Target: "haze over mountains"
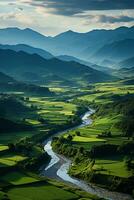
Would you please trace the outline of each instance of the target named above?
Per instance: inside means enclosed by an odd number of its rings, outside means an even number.
[[[3,44],[25,44],[29,45],[46,50],[55,55],[55,56],[60,55],[69,55],[73,56],[90,61],[93,56],[97,61],[97,57],[96,53],[98,52],[98,54],[108,48],[113,51],[114,51],[113,54],[117,51],[121,49],[122,42],[125,49],[126,48],[127,48],[131,40],[129,39],[134,39],[134,26],[129,28],[127,27],[122,27],[112,30],[95,30],[85,33],[80,33],[74,32],[69,30],[69,31],[62,33],[54,37],[47,37],[37,32],[30,29],[26,29],[22,30],[17,28],[12,28],[0,29],[0,43]],[[107,54],[105,57],[103,56],[104,59],[107,59]],[[133,45],[132,47],[132,52],[133,50]]]
[[[78,63],[73,61],[72,62],[68,62],[62,61],[56,58],[54,58],[47,60],[40,56],[36,54],[32,54],[32,55],[22,51],[18,52],[13,51],[8,49],[6,50],[1,49],[0,52],[0,59],[4,61],[0,64],[0,71],[9,75],[10,75],[18,80],[24,81],[39,82],[47,80],[49,76],[52,80],[52,75],[58,77],[63,80],[68,80],[77,83],[81,81],[89,83],[94,82],[99,82],[111,80],[113,79],[113,77],[109,75],[84,65]],[[93,78],[96,77],[96,79]]]
[[[8,49],[16,51],[16,52],[23,51],[30,54],[37,54],[41,56],[46,59],[51,59],[49,58],[55,57],[53,55],[46,51],[42,49],[32,47],[28,45],[24,44],[10,45],[1,45],[0,43],[0,49]]]
[[[7,74],[20,81],[32,82],[37,84],[44,83],[48,83],[52,81],[60,82],[62,84],[79,84],[82,82],[88,84],[94,82],[99,82],[110,81],[116,78],[111,75],[111,67],[115,69],[122,68],[134,68],[134,59],[133,61],[134,53],[134,27],[122,27],[112,30],[95,30],[85,33],[80,33],[74,32],[70,30],[66,32],[60,34],[54,37],[47,37],[37,32],[27,28],[27,29],[22,30],[18,28],[12,28],[0,29],[0,59],[3,61],[0,64],[0,71]]]
[[[124,58],[124,60],[133,56],[134,56],[134,39],[123,39],[125,40],[114,41],[113,43],[107,44],[101,48],[92,56],[91,60],[93,61],[97,60],[98,62],[102,62],[106,59],[112,62],[112,61],[115,62],[119,62],[123,60]]]
[[[0,83],[3,83],[1,84],[9,82],[11,83],[15,82],[15,80],[9,76],[1,72],[0,73]]]
[[[118,63],[118,67],[121,68],[134,68],[134,57],[130,57],[132,58],[126,59]]]

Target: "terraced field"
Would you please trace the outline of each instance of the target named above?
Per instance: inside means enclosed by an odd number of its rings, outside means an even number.
[[[124,164],[123,159],[121,161],[120,157],[119,159],[115,157],[115,158],[114,160],[114,156],[113,159],[109,160],[108,158],[104,160],[99,159],[95,161],[97,162],[95,163],[94,167],[94,170],[100,170],[102,174],[103,173],[109,175],[111,175],[123,177],[127,177],[131,176],[131,172],[126,170],[126,168]]]
[[[111,113],[107,113],[101,114],[100,112],[100,116],[96,116],[96,113],[93,117],[93,121],[92,125],[80,128],[74,131],[70,131],[64,135],[66,139],[68,135],[72,135],[72,143],[74,147],[78,148],[83,147],[84,149],[89,151],[91,148],[97,145],[103,145],[107,144],[120,145],[124,143],[122,142],[128,142],[128,137],[122,137],[122,130],[117,126],[114,125],[117,124],[121,121],[123,116],[121,112],[118,116],[114,110],[111,110]],[[134,94],[134,89],[132,85],[123,85],[121,81],[113,83],[106,83],[96,84],[94,89],[91,89],[91,94],[85,95],[78,97],[77,98],[77,99],[85,101],[92,105],[95,104],[99,106],[104,105],[104,103],[107,107],[110,103],[114,102],[114,99],[110,98],[115,95],[119,95],[123,96],[129,94]],[[98,171],[103,174],[112,175],[122,177],[126,177],[126,178],[132,175],[130,171],[129,172],[125,165],[124,160],[121,156],[117,157],[113,157],[105,158],[105,157],[100,159],[98,158],[95,159],[95,164],[93,169]],[[70,174],[79,174],[79,172],[85,168],[87,168],[87,163],[83,164],[84,163],[81,163],[77,166],[73,166],[72,169],[73,173]],[[106,131],[111,131],[112,136],[99,138],[98,135],[100,135],[104,132],[108,132]],[[78,131],[79,135],[76,135]]]
[[[13,166],[17,164],[15,163],[19,163],[17,162],[22,161],[26,159],[26,157],[21,155],[11,154],[6,154],[0,157],[0,167],[2,164],[2,168],[4,164],[4,166]]]
[[[97,200],[98,198],[80,190],[75,189],[60,183],[54,181],[40,180],[41,179],[34,176],[36,175],[32,176],[28,175],[21,172],[11,172],[4,176],[3,179],[4,181],[10,184],[11,184],[11,186],[8,190],[6,194],[5,193],[0,191],[0,198],[5,197],[3,196],[10,198],[10,200],[16,200],[20,199],[25,200],[44,200],[47,196],[47,200],[64,200],[62,199],[69,200]]]
[[[77,109],[77,105],[67,101],[63,101],[59,100],[58,97],[45,98],[39,97],[29,97],[24,103],[30,108],[32,108],[25,117],[24,121],[34,127],[34,130],[16,132],[1,134],[0,137],[0,150],[1,154],[0,159],[0,165],[1,169],[5,167],[15,167],[19,162],[23,161],[28,157],[21,154],[13,153],[3,153],[4,151],[8,151],[8,146],[6,145],[10,142],[16,142],[23,138],[28,137],[30,138],[35,135],[44,134],[49,130],[56,125],[64,125]],[[11,200],[37,200],[35,199],[43,200],[47,195],[47,200],[76,200],[91,200],[96,198],[84,193],[79,192],[65,186],[57,185],[47,180],[40,180],[40,177],[36,177],[28,174],[22,171],[12,171],[3,175],[1,180],[8,184],[12,185],[11,189],[6,193]],[[96,114],[92,117],[93,121],[92,125],[79,128],[76,130],[67,132],[64,136],[66,138],[70,135],[72,135],[72,146],[78,149],[82,146],[84,150],[90,151],[92,147],[97,145],[112,144],[119,145],[128,141],[128,137],[122,137],[120,128],[113,125],[121,121],[122,113],[117,115],[113,113],[104,113],[104,115],[96,116]],[[115,101],[110,97],[119,94],[122,96],[126,94],[130,94],[134,93],[134,89],[131,85],[123,86],[121,81],[114,83],[96,84],[93,89],[82,88],[76,91],[74,89],[69,95],[69,88],[64,89],[62,88],[50,88],[61,97],[70,98],[70,96],[84,102],[88,102],[89,106],[97,105],[97,106],[110,104]],[[118,176],[125,178],[129,177],[131,174],[126,168],[124,164],[124,158],[120,156],[118,157],[115,156],[111,157],[95,158],[95,163],[92,169],[97,171],[102,174]],[[83,173],[90,169],[89,160],[87,160],[73,166],[71,170],[75,176],[82,172]],[[37,157],[41,154],[41,150],[39,146],[35,146],[32,150],[31,155]],[[104,137],[100,138],[97,136],[108,130],[112,132],[112,137]],[[1,197],[3,194],[1,191],[0,193]]]
[[[47,121],[51,124],[64,124],[68,118],[68,116],[72,115],[73,111],[77,110],[76,109],[76,106],[74,104],[62,102],[51,101],[41,98],[30,98],[30,99],[29,103],[35,106],[37,106],[38,109],[37,112],[40,117]],[[31,123],[37,124],[39,122],[35,121],[31,121]]]
[[[0,145],[0,151],[3,151],[8,149],[8,146],[6,145]]]
[[[44,186],[37,186],[21,187],[9,190],[8,195],[11,200],[19,200],[17,199],[24,200],[35,200],[39,199],[40,200],[44,200],[45,197],[47,197],[47,200],[70,200],[70,199],[74,200],[78,199],[78,197],[77,195],[72,193],[68,191],[64,191],[64,190],[51,185],[46,185]]]
[[[1,144],[5,144],[6,145],[10,142],[15,142],[22,138],[26,137],[30,137],[35,134],[37,133],[34,131],[21,131],[23,132],[19,132],[5,133],[0,135],[0,140]]]
[[[20,172],[9,172],[11,173],[7,173],[3,178],[3,180],[9,183],[16,185],[23,185],[24,184],[38,182],[39,180],[38,179],[28,176]]]

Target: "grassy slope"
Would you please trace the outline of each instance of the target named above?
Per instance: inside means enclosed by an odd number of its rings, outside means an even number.
[[[102,144],[106,141],[110,143],[120,144],[124,139],[125,142],[128,138],[121,138],[118,134],[120,131],[111,126],[115,120],[119,120],[120,116],[109,116],[95,119],[93,125],[89,127],[79,128],[81,135],[73,138],[74,145],[77,147],[83,146],[84,148],[89,149],[96,144]],[[37,113],[52,124],[61,124],[65,123],[68,116],[72,115],[72,111],[76,110],[76,106],[74,104],[62,102],[58,102],[54,99],[43,98],[39,98],[31,97],[27,103],[27,105],[31,105],[37,106]],[[20,186],[22,187],[15,187],[9,190],[8,194],[11,200],[21,199],[25,200],[32,200],[37,199],[42,200],[42,197],[48,195],[48,199],[55,200],[55,191],[57,191],[58,196],[58,200],[63,199],[81,199],[77,195],[67,191],[52,184],[47,186],[38,184],[38,186],[28,185],[28,187]],[[114,93],[117,94],[125,94],[129,91],[130,93],[134,93],[134,90],[132,86],[123,86],[119,83],[110,83],[105,84],[97,84],[93,90],[97,90],[100,92],[92,94],[79,97],[80,99],[87,100],[92,103],[94,101],[99,104],[105,104],[109,102],[109,98],[104,98],[104,95],[108,96]],[[128,177],[129,174],[124,167],[123,163],[122,158],[114,158],[109,158],[97,159],[94,167],[97,169],[103,169],[101,173],[106,173],[114,175],[119,175],[123,177]],[[3,180],[7,181],[15,185],[27,184],[31,183],[36,182],[36,179],[20,172],[15,174],[14,173],[10,173],[3,177]],[[21,133],[5,134],[0,136],[1,144],[6,144],[10,141],[15,141],[23,137],[30,136],[36,133],[34,132],[19,132]],[[18,161],[26,158],[19,155],[9,156],[5,155],[0,158],[4,165],[13,166]],[[40,124],[37,117],[33,112],[27,116],[26,120],[35,126],[39,127],[42,131],[47,130],[47,125],[45,126]],[[95,137],[99,134],[101,130],[107,129],[111,127],[114,137],[105,139],[99,139]],[[74,173],[76,173],[80,170],[82,170],[87,167],[83,161],[83,166],[78,165],[76,170],[74,166]],[[58,89],[59,93],[64,95],[63,89]],[[0,148],[2,152],[6,147],[1,145]],[[28,196],[23,196],[24,191]],[[83,92],[87,92],[87,89],[83,89]],[[67,190],[71,191],[71,187]],[[89,195],[86,199],[90,199]],[[106,171],[103,171],[105,167]],[[118,173],[120,169],[120,174]],[[39,195],[38,197],[35,195]]]
[[[8,146],[4,145],[0,145],[0,151],[3,151],[8,149]]]
[[[38,179],[28,176],[20,172],[9,172],[11,173],[7,173],[3,178],[3,180],[15,185],[19,185],[24,184],[31,183],[39,181]]]
[[[45,185],[47,186],[42,186],[36,187],[32,186],[25,188],[27,187],[23,187],[10,190],[8,194],[11,200],[19,200],[17,199],[24,200],[34,200],[38,199],[40,200],[44,200],[44,197],[47,197],[47,200],[61,200],[65,199],[66,200],[72,199],[77,199],[78,197],[78,196],[74,194],[67,191],[65,191],[61,189],[50,185]]]
[[[120,115],[116,115],[112,113],[108,113],[105,115],[100,117],[94,118],[93,123],[92,125],[86,127],[78,128],[80,129],[76,130],[80,132],[80,136],[76,136],[74,131],[69,132],[68,134],[72,134],[73,136],[73,145],[78,148],[83,147],[88,150],[92,148],[91,147],[95,145],[105,144],[120,144],[124,141],[129,141],[127,137],[120,137],[121,131],[119,128],[115,127],[114,124],[121,120],[121,113]],[[114,94],[119,94],[123,95],[129,92],[130,93],[134,93],[134,90],[133,85],[127,85],[125,86],[120,83],[122,82],[117,82],[113,83],[101,84],[96,84],[96,85],[92,92],[95,92],[92,94],[79,97],[79,99],[93,103],[94,102],[99,105],[104,104],[108,104],[113,101],[109,98],[109,97]],[[99,169],[101,173],[114,175],[116,176],[125,177],[129,177],[131,174],[126,168],[122,157],[118,157],[114,156],[108,158],[96,159],[96,163],[95,164],[94,169]],[[113,136],[109,138],[96,138],[98,134],[107,130],[111,130]],[[82,170],[87,167],[87,163],[80,163],[80,166],[76,166],[72,167],[73,174],[78,173]]]
[[[76,110],[76,106],[74,104],[62,102],[57,102],[53,97],[52,101],[51,98],[31,97],[29,99],[24,102],[26,106],[30,108],[32,106],[34,107],[33,110],[29,110],[25,115],[25,112],[22,113],[22,116],[18,115],[17,116],[12,113],[12,119],[16,120],[20,120],[23,118],[25,118],[25,122],[32,125],[33,126],[39,130],[28,131],[24,131],[8,133],[0,134],[0,143],[2,144],[6,144],[9,142],[14,142],[21,138],[25,137],[26,136],[30,137],[37,133],[41,130],[46,131],[48,130],[48,124],[49,122],[50,126],[56,124],[62,125],[66,123],[66,121],[71,114],[72,116],[72,112]],[[41,122],[39,120],[39,118],[43,118],[45,122],[42,125]],[[20,96],[20,95],[21,94],[17,95]]]
[[[7,192],[5,195],[11,200],[22,200],[20,199],[27,200],[44,200],[45,197],[48,200],[64,200],[62,199],[69,200],[80,200],[81,198],[89,200],[98,200],[100,199],[95,196],[91,195],[78,189],[72,188],[61,183],[55,181],[51,181],[43,179],[39,179],[41,178],[36,176],[38,175],[31,174],[27,174],[23,172],[17,172],[10,172],[6,174],[6,175],[2,177],[3,179],[6,183],[11,184],[9,188],[8,187]],[[0,191],[1,198],[2,196],[4,193]]]
[[[81,199],[81,197],[88,199],[97,199],[90,196],[90,195],[82,192],[78,191],[78,195],[70,188],[64,188],[64,186],[55,185],[55,183],[45,183],[40,182],[40,178],[34,177],[28,174],[26,174],[20,171],[11,171],[11,168],[8,173],[2,175],[0,179],[0,184],[6,183],[12,185],[12,187],[6,194],[0,191],[0,200],[3,196],[7,196],[12,200],[37,200],[35,199],[41,200],[47,197],[47,200],[61,200],[65,199],[68,200],[77,199]],[[68,116],[72,115],[72,111],[76,111],[76,106],[70,103],[52,101],[47,99],[37,98],[31,97],[28,101],[24,102],[29,106],[31,105],[37,106],[37,114],[45,119],[49,120],[54,124],[58,123],[61,124],[65,123]],[[13,167],[19,162],[27,158],[24,156],[6,152],[5,150],[9,150],[7,144],[10,142],[15,142],[22,138],[26,136],[30,137],[35,134],[36,131],[24,132],[19,132],[1,134],[0,137],[1,142],[0,149],[2,153],[0,156],[0,166],[2,170],[5,167]],[[42,129],[42,125],[43,126],[43,130],[47,130],[47,126],[45,127],[38,122],[37,116],[33,112],[29,112],[26,119],[28,122],[35,126],[39,125],[39,129]],[[33,150],[34,155],[39,151],[35,146],[35,151]],[[37,182],[36,186],[32,185]]]
[[[14,166],[19,162],[24,160],[27,158],[25,156],[19,155],[12,153],[8,154],[10,153],[6,153],[0,157],[0,168],[2,166],[3,168],[3,164],[5,166]]]
[[[47,99],[39,98],[30,98],[30,103],[39,107],[38,114],[46,120],[49,120],[50,123],[55,124],[64,124],[66,121],[68,116],[72,115],[72,111],[74,111],[76,110],[76,106],[70,103],[58,102],[57,102],[53,100],[51,101]]]

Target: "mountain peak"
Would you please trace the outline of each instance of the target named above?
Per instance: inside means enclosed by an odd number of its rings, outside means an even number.
[[[29,28],[26,28],[22,30],[26,31],[33,31],[33,30]]]
[[[67,30],[69,31],[66,31],[66,33],[75,33],[75,32],[71,30]]]
[[[69,30],[64,32],[63,32],[55,36],[55,38],[67,36],[72,36],[80,33],[76,32],[75,32],[71,30]]]
[[[123,31],[122,30],[130,29],[129,28],[129,27],[124,26],[120,26],[122,27],[119,27],[113,30]]]
[[[0,30],[2,31],[6,31],[4,30],[9,31],[7,30],[13,31],[17,31],[21,30],[17,27],[9,27],[5,28],[1,28]]]

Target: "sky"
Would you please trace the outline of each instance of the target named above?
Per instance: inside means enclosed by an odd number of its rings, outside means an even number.
[[[134,0],[0,0],[0,28],[12,27],[16,27],[24,29],[25,28],[30,28],[35,30],[45,35],[50,36],[56,35],[60,33],[68,30],[72,30],[78,32],[87,32],[94,29],[113,29],[122,26],[127,26],[129,27],[134,25]]]

